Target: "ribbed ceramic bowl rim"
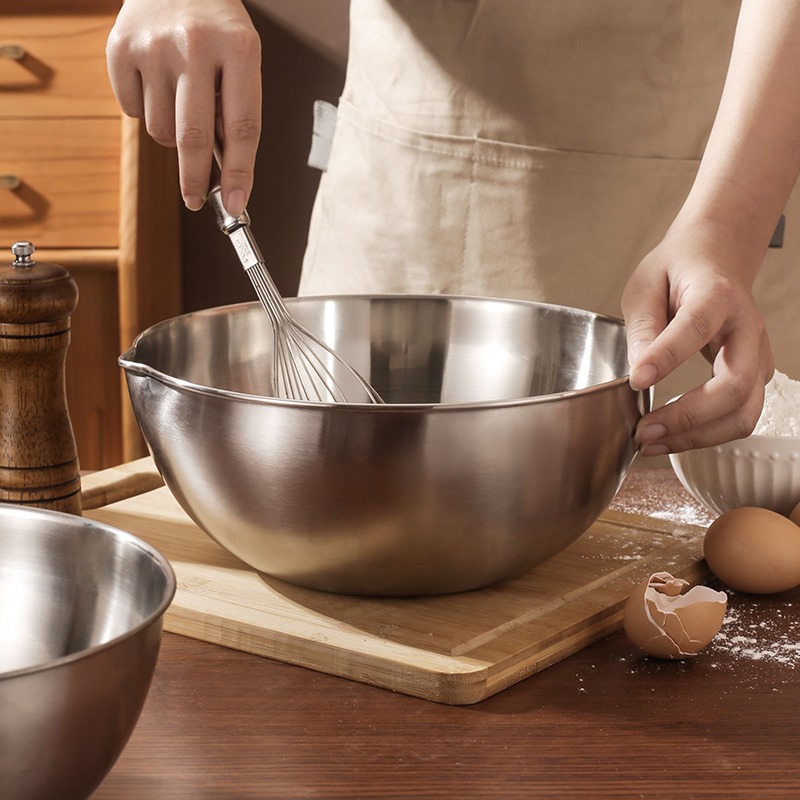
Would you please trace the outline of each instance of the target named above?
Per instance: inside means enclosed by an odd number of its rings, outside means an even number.
[[[172,601],[177,587],[174,571],[168,560],[156,549],[132,534],[105,524],[75,516],[75,523],[83,527],[103,531],[111,534],[120,541],[132,545],[152,559],[163,570],[166,580],[166,589],[163,597],[154,611],[134,627],[107,641],[45,662],[0,673],[0,682],[27,675],[48,671],[86,658],[92,655],[114,647],[120,643],[137,635],[165,613]],[[63,525],[62,513],[36,508],[29,511],[46,519],[51,519],[54,524]],[[4,515],[4,510],[19,509],[19,506],[0,503],[0,522]]]
[[[691,457],[691,453],[715,453],[721,455],[730,455],[735,457],[737,455],[734,451],[738,448],[751,452],[761,451],[762,445],[764,449],[764,457],[768,458],[770,454],[766,451],[771,447],[786,451],[794,449],[800,454],[800,437],[775,435],[751,434],[750,436],[705,448],[673,454],[677,457]],[[790,453],[780,452],[780,456],[790,455]]]

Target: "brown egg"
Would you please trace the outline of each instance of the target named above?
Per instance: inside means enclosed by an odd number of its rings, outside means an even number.
[[[800,502],[794,508],[790,514],[790,519],[796,524],[800,526]]]
[[[704,541],[704,554],[709,567],[718,578],[733,589],[756,594],[769,594],[785,591],[800,585],[800,528],[789,519],[775,512],[761,508],[743,507],[730,510],[718,517],[707,530]]]
[[[689,583],[666,572],[660,572],[652,575],[633,592],[625,606],[623,622],[626,635],[643,652],[656,657],[668,659],[678,659],[695,655],[713,639],[721,627],[727,605],[727,595],[705,586],[697,586],[683,593]]]

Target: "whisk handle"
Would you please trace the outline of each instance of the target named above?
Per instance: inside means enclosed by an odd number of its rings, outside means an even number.
[[[217,186],[210,189],[208,201],[214,212],[217,223],[221,231],[228,236],[236,251],[242,266],[247,270],[263,262],[263,257],[253,236],[250,229],[250,218],[246,211],[239,215],[235,216],[228,213],[222,202],[220,188]]]
[[[238,215],[233,215],[228,212],[222,201],[220,183],[221,175],[222,151],[220,143],[216,140],[213,152],[213,158],[208,197],[208,202],[214,213],[218,226],[222,232],[228,236],[236,251],[242,266],[254,280],[254,273],[249,272],[256,267],[264,267],[264,260],[260,250],[250,229],[250,218],[246,208]],[[272,303],[282,304],[279,291],[265,267],[259,277],[265,291],[270,293]]]
[[[245,208],[240,215],[231,215],[224,207],[221,196],[221,190],[217,180],[216,184],[212,183],[209,192],[208,201],[214,213],[218,226],[223,233],[229,235],[240,228],[250,226],[250,217]]]
[[[228,235],[241,227],[250,226],[250,218],[246,208],[238,215],[231,215],[225,208],[221,196],[221,174],[222,152],[220,143],[215,141],[208,196],[208,201],[213,210],[218,226],[222,232]]]

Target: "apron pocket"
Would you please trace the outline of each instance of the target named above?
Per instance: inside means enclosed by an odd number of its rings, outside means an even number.
[[[557,150],[482,139],[433,135],[398,127],[362,115],[348,103],[341,102],[328,171],[321,177],[300,289],[300,293],[449,293],[534,299],[618,315],[620,296],[629,273],[664,234],[688,193],[698,166],[698,161]]]

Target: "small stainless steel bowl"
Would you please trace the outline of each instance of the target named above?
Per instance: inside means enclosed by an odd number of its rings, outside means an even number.
[[[175,577],[167,561],[149,545],[120,530],[64,513],[0,504],[0,795],[11,800],[78,800],[89,796],[113,766],[135,726],[147,694],[159,651],[163,615],[175,593]]]
[[[520,575],[567,546],[589,527],[614,496],[635,454],[633,430],[651,398],[630,388],[623,323],[585,311],[531,302],[482,298],[392,295],[304,298],[287,301],[291,312],[359,370],[379,390],[387,405],[338,405],[278,400],[271,396],[271,329],[258,303],[210,309],[167,320],[142,333],[121,359],[137,419],[157,465],[175,497],[196,523],[221,545],[258,570],[296,584],[343,593],[378,595],[426,595],[474,589]]]

